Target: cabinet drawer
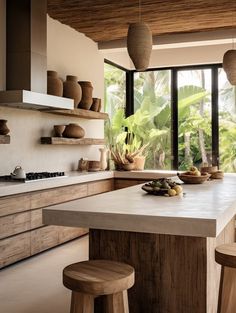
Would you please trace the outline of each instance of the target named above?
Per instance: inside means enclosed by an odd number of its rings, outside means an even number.
[[[17,261],[25,258],[30,256],[30,232],[28,232],[13,237],[1,240],[0,241],[0,268],[13,263]]]
[[[30,195],[18,195],[20,196],[16,196],[4,197],[0,198],[0,217],[8,215],[25,211],[30,210]]]
[[[49,190],[35,193],[31,195],[31,209],[41,208],[44,207],[52,205],[69,201],[87,196],[87,184],[84,184],[80,185],[72,185]]]
[[[22,213],[14,214],[2,217],[0,217],[0,239],[1,239],[14,235],[30,230],[31,224],[31,213],[32,212],[28,211]]]
[[[63,243],[65,242],[73,239],[86,234],[88,233],[88,229],[84,228],[78,228],[68,227],[58,226],[59,242],[59,243]]]
[[[106,192],[114,190],[113,189],[113,179],[108,179],[110,180],[106,180],[98,181],[93,183],[89,183],[88,186],[88,196],[94,195],[97,194]]]
[[[48,226],[33,230],[31,232],[31,255],[33,255],[40,252],[53,247],[59,244],[59,240],[58,227],[56,226]]]
[[[43,226],[42,219],[42,209],[38,209],[36,210],[32,210],[31,213],[31,229],[39,228],[39,227]]]

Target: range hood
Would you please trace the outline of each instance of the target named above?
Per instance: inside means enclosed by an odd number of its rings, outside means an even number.
[[[74,109],[74,101],[71,99],[47,95],[47,43],[47,0],[7,0],[6,5],[6,91],[0,91],[0,106],[5,106],[29,109]]]

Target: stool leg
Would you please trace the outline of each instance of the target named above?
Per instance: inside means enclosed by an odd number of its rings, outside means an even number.
[[[218,309],[217,313],[234,313],[236,309],[236,268],[222,267],[221,273],[221,277],[219,295]]]
[[[105,296],[105,312],[108,313],[129,313],[128,300],[127,290],[125,290],[125,291],[109,295]]]
[[[94,313],[94,297],[91,295],[72,291],[70,313]]]

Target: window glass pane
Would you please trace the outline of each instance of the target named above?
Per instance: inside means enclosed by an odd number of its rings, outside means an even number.
[[[149,144],[146,154],[146,158],[145,169],[171,169],[171,115],[170,102],[171,98],[170,87],[170,80],[171,72],[167,70],[158,71],[138,72],[134,74],[134,122],[137,126],[136,131],[139,140],[141,140],[143,144]]]
[[[126,72],[114,66],[104,63],[104,84],[105,88],[104,97],[105,97],[104,102],[104,111],[109,114],[110,118],[112,118],[117,110],[121,108],[125,109],[126,97]]]
[[[212,138],[211,131],[212,133],[211,122],[211,69],[200,69],[198,70],[184,70],[178,72],[178,147],[179,169],[182,170],[187,170],[192,165],[199,167],[203,163],[211,164],[212,160]]]
[[[236,172],[236,87],[231,85],[228,81],[224,71],[221,67],[218,72],[219,92],[219,152],[219,156],[220,168],[226,172]]]

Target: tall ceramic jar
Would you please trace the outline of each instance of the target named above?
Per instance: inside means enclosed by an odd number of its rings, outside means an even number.
[[[66,75],[66,80],[63,84],[63,96],[67,98],[71,98],[74,99],[74,107],[77,108],[81,100],[82,94],[81,86],[78,84],[78,80],[77,76],[70,75]]]
[[[7,135],[10,131],[8,127],[7,126],[7,120],[1,119],[0,120],[0,135]]]
[[[100,148],[99,150],[101,154],[100,155],[100,169],[102,170],[106,170],[108,164],[107,163],[107,154],[108,150],[105,146],[104,148]]]
[[[52,70],[48,71],[47,72],[47,93],[51,95],[62,97],[63,93],[63,84],[62,80],[58,77],[58,73],[55,71],[50,71]]]
[[[88,81],[79,81],[79,83],[82,89],[82,96],[81,100],[79,104],[79,108],[85,109],[89,110],[92,105],[93,101],[92,95],[93,89],[92,83]]]

